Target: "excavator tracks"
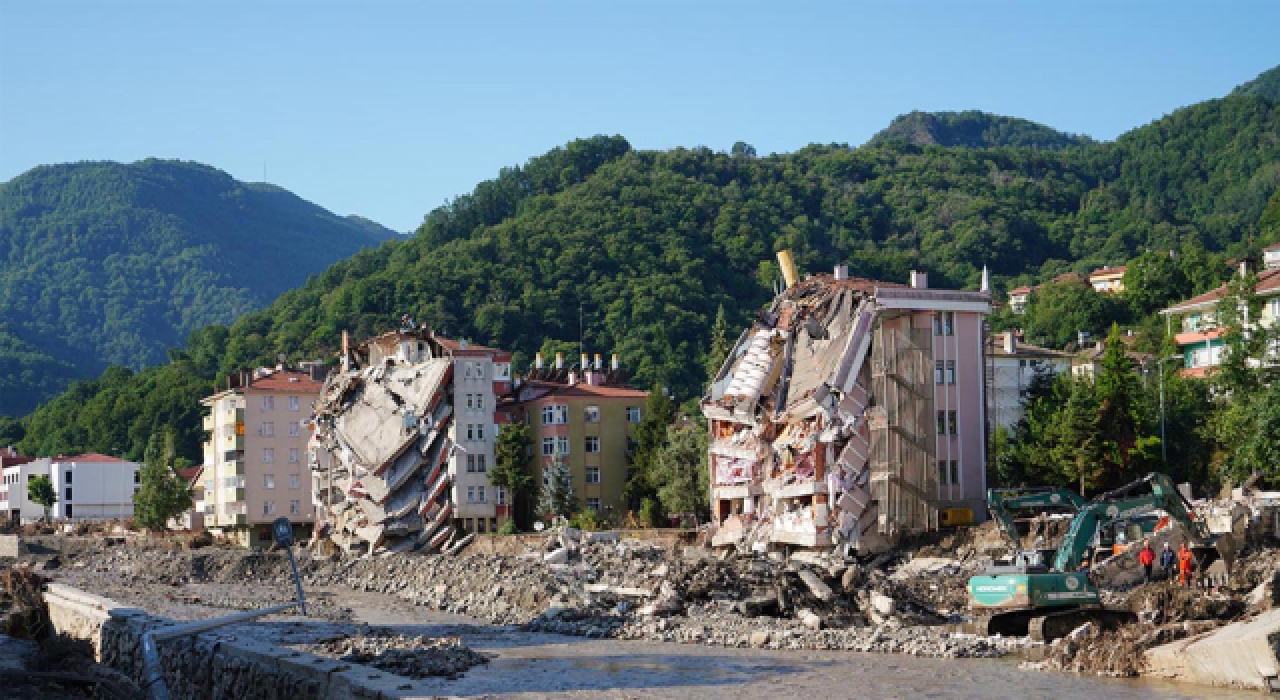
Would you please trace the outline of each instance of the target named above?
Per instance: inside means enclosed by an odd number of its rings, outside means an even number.
[[[1067,635],[1080,626],[1091,622],[1104,629],[1112,630],[1137,621],[1137,615],[1130,611],[1095,608],[1079,608],[1072,610],[1033,617],[1029,620],[1028,633],[1033,641],[1047,643]]]

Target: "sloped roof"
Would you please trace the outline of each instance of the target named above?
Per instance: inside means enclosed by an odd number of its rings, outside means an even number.
[[[1123,275],[1128,267],[1124,266],[1118,266],[1114,267],[1106,266],[1090,273],[1089,277],[1091,280],[1095,278],[1119,274]]]
[[[53,459],[53,463],[77,462],[100,463],[121,463],[129,461],[97,453],[87,453],[73,456],[60,456]]]
[[[1159,313],[1166,314],[1193,310],[1215,304],[1226,295],[1227,285],[1224,284],[1215,289],[1187,300],[1165,309]],[[1259,295],[1269,295],[1280,294],[1280,268],[1261,271],[1258,275],[1256,291]]]

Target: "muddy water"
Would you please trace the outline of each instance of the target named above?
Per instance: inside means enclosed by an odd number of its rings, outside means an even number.
[[[398,629],[404,633],[460,636],[475,649],[493,658],[490,664],[470,670],[459,680],[428,679],[414,683],[414,692],[455,696],[654,698],[702,699],[714,698],[787,700],[825,698],[1102,698],[1257,698],[1257,693],[1142,680],[1109,679],[1019,670],[1017,662],[1000,660],[935,660],[896,655],[841,652],[790,652],[577,638],[523,633],[511,628],[492,627],[468,618],[415,608],[389,598],[334,591],[360,621]]]

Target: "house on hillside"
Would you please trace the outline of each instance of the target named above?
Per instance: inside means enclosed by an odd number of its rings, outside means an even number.
[[[1106,351],[1106,340],[1098,340],[1091,345],[1083,348],[1074,354],[1071,361],[1071,371],[1074,378],[1081,379],[1095,380],[1101,372],[1102,364],[1102,359]],[[1129,345],[1133,337],[1132,335],[1121,337],[1126,346],[1125,353],[1132,362],[1132,372],[1141,375],[1149,368],[1154,360],[1152,355],[1131,350]]]
[[[1176,333],[1174,337],[1183,360],[1183,376],[1207,377],[1223,361],[1224,329],[1217,323],[1217,306],[1227,293],[1227,284],[1162,310],[1171,333]],[[1263,269],[1257,276],[1256,294],[1264,301],[1260,318],[1247,320],[1247,327],[1271,328],[1280,320],[1280,268]],[[1247,263],[1240,263],[1239,274],[1247,274]],[[1273,356],[1278,355],[1276,347],[1271,349]]]
[[[1275,269],[1280,268],[1280,243],[1276,243],[1263,249],[1263,265],[1265,269]]]
[[[1024,312],[1027,303],[1030,295],[1034,291],[1034,287],[1023,285],[1015,288],[1009,291],[1008,300],[1011,311],[1016,314],[1020,314]]]
[[[1088,280],[1095,291],[1106,293],[1114,293],[1124,291],[1123,279],[1127,266],[1112,267],[1108,266],[1094,271],[1089,275]]]

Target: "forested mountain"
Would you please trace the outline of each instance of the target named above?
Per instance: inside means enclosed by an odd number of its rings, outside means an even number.
[[[394,233],[365,219],[339,217],[276,186],[239,182],[219,170],[194,163],[148,160],[130,164],[92,162],[38,167],[0,186],[0,414],[21,414],[65,388],[69,378],[95,376],[111,363],[140,369],[166,360],[166,349],[180,346],[188,332],[215,323],[228,323],[244,313],[260,308],[337,260],[393,237]]]
[[[1256,78],[1237,87],[1231,94],[1253,96],[1268,99],[1273,101],[1280,100],[1280,65],[1261,74]]]
[[[868,142],[868,146],[882,146],[893,140],[903,140],[914,145],[973,148],[1025,148],[1056,150],[1093,143],[1088,137],[1067,134],[1028,120],[991,114],[974,110],[959,112],[930,112],[914,111],[895,118],[887,128],[878,133]]]
[[[810,146],[795,153],[753,157],[748,147],[729,153],[708,150],[634,151],[622,137],[598,137],[569,144],[477,186],[474,192],[430,213],[413,238],[360,252],[283,295],[268,308],[194,334],[173,364],[133,380],[156,389],[133,400],[112,379],[114,404],[98,399],[107,388],[81,388],[36,412],[25,423],[24,449],[36,452],[110,448],[95,442],[85,406],[149,426],[151,420],[134,404],[145,399],[178,416],[182,407],[153,400],[187,401],[217,375],[285,354],[298,360],[335,350],[343,328],[360,338],[391,328],[404,313],[451,335],[514,350],[518,372],[537,349],[577,356],[580,322],[587,352],[619,352],[636,385],[665,384],[682,400],[701,393],[711,321],[722,304],[731,327],[741,327],[769,297],[777,272],[773,251],[790,248],[803,271],[824,271],[847,262],[855,275],[903,282],[912,268],[928,270],[934,285],[976,288],[984,264],[992,271],[998,294],[1019,283],[1040,283],[1060,273],[1123,263],[1141,253],[1196,251],[1204,274],[1179,276],[1181,287],[1163,293],[1188,295],[1218,282],[1224,259],[1258,249],[1258,221],[1280,180],[1280,106],[1255,96],[1235,95],[1185,108],[1110,142],[1062,148],[1000,147],[923,146],[893,138],[855,149],[842,144]],[[184,453],[198,459],[199,425],[193,420],[178,425]],[[1084,322],[1110,325],[1105,313]],[[130,455],[144,446],[129,440]]]

